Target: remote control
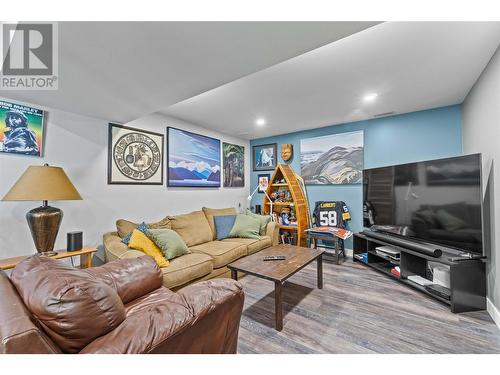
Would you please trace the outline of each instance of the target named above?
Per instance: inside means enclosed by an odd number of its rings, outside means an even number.
[[[276,256],[266,256],[262,259],[265,261],[284,260],[286,259],[286,257],[282,255],[278,255]]]

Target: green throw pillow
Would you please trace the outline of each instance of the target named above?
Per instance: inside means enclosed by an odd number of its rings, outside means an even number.
[[[161,250],[165,257],[169,260],[179,256],[191,253],[183,240],[178,233],[173,230],[169,229],[148,229],[147,235]]]
[[[246,214],[247,215],[256,219],[259,220],[260,224],[260,229],[259,234],[263,237],[266,233],[267,224],[272,221],[271,220],[271,216],[267,215],[262,215],[256,214],[247,209]]]
[[[260,225],[261,225],[259,220],[248,215],[238,214],[234,223],[233,227],[229,233],[229,237],[260,239],[259,232],[260,234]]]

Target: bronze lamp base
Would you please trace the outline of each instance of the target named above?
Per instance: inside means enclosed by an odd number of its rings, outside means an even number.
[[[52,256],[58,253],[53,251],[55,242],[63,216],[62,210],[49,206],[47,201],[43,201],[43,206],[30,210],[26,215],[26,217],[38,254],[39,255]]]

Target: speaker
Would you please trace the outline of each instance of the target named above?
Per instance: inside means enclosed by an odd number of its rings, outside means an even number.
[[[83,233],[80,231],[77,231],[73,232],[68,232],[67,235],[67,251],[75,251],[80,250],[82,249],[83,239]]]

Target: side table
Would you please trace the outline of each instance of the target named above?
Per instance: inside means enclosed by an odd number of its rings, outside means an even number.
[[[312,233],[308,232],[307,235],[309,246],[313,245],[312,248],[317,249],[318,245],[318,240],[329,241],[334,241],[335,245],[333,246],[323,245],[322,247],[329,249],[333,249],[335,253],[335,260],[337,265],[340,264],[339,254],[342,253],[343,257],[346,258],[345,251],[340,249],[339,242],[339,238],[328,235],[316,233]],[[326,252],[325,251],[325,256],[332,253]],[[326,256],[323,258],[328,259]]]
[[[90,268],[92,265],[92,255],[98,250],[94,247],[83,247],[82,249],[74,251],[58,250],[56,255],[50,257],[54,259],[59,259],[70,258],[76,256],[80,256],[80,268]],[[36,254],[32,254],[32,255],[13,257],[12,258],[0,259],[0,269],[3,270],[12,269],[19,263],[30,256],[34,255]]]

